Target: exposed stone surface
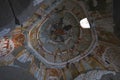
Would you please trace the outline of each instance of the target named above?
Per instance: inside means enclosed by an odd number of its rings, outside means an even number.
[[[104,80],[100,78],[103,78],[101,77],[107,74],[117,75],[115,74],[117,73],[110,71],[105,71],[99,70],[95,70],[93,71],[89,71],[85,74],[82,74],[75,79],[76,80]]]

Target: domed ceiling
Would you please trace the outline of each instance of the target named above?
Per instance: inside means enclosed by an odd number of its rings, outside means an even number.
[[[71,0],[35,0],[17,1],[20,3],[15,5],[16,1],[14,0],[10,0],[15,7],[14,11],[16,12],[16,17],[22,25],[13,26],[14,29],[10,29],[10,31],[7,27],[4,31],[9,32],[6,36],[3,29],[1,30],[4,36],[0,36],[0,79],[9,80],[91,80],[95,80],[114,79],[114,77],[119,75],[119,73],[115,73],[120,71],[119,57],[120,49],[119,51],[120,41],[113,33],[113,27],[112,16],[108,10],[101,11],[101,9],[96,7],[100,7],[100,5],[94,6],[94,10],[90,8],[87,1]],[[15,19],[13,14],[10,12],[9,17],[5,16],[8,20],[8,26],[11,21]],[[107,1],[107,6],[111,6],[112,2]],[[4,0],[5,3],[8,4],[7,0]],[[25,5],[22,6],[20,5],[24,2]],[[38,8],[35,13],[34,9]],[[11,11],[11,9],[9,10],[5,9],[6,11]],[[34,13],[31,17],[30,15],[34,12]],[[95,0],[98,4],[100,3]],[[0,27],[3,28],[4,25]],[[12,22],[15,24],[15,21]],[[37,3],[41,3],[40,5]],[[7,23],[3,23],[6,25]],[[112,74],[112,78],[110,77]],[[6,15],[9,13],[4,14]],[[26,5],[31,5],[29,6]]]

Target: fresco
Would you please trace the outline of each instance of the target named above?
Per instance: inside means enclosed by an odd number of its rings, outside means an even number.
[[[113,33],[113,24],[111,18],[111,14],[107,14],[110,12],[108,11],[101,11],[101,9],[99,9],[100,5],[96,6],[96,8],[88,10],[86,8],[90,5],[85,5],[84,1],[66,0],[44,0],[41,4],[39,9],[35,12],[33,16],[21,26],[17,25],[16,28],[9,33],[4,36],[0,37],[0,80],[8,80],[7,77],[10,79],[15,80],[97,80],[103,80],[107,79],[109,80],[109,74],[112,74],[112,76],[117,76],[119,80],[119,76],[120,67],[119,61],[120,57],[119,52],[120,54],[119,44],[120,46],[120,41]],[[83,29],[80,25],[80,19],[81,21],[83,19],[87,17],[89,22],[91,26],[87,29]],[[8,74],[7,72],[6,74],[5,70],[9,70]],[[108,3],[110,7],[110,2],[106,2]],[[18,77],[13,76],[13,75],[17,75]],[[89,0],[85,0],[86,3]],[[35,0],[38,1],[39,3],[39,0]],[[2,76],[5,75],[6,77]],[[114,77],[111,78],[114,79]],[[20,74],[23,73],[25,74]]]

